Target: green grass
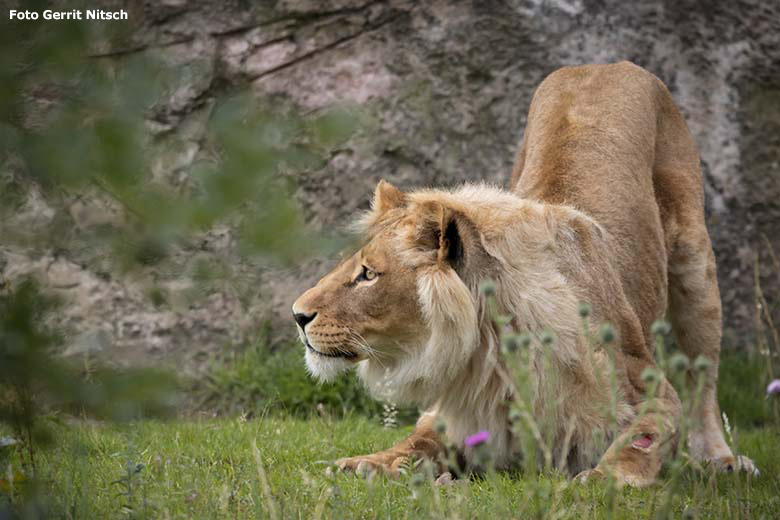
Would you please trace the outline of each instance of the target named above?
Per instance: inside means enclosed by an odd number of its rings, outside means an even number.
[[[755,479],[732,475],[712,476],[708,471],[685,469],[679,486],[667,478],[647,490],[626,489],[611,493],[605,483],[574,484],[561,477],[499,473],[441,488],[406,474],[396,481],[379,476],[369,481],[350,475],[325,476],[325,461],[386,448],[409,432],[411,428],[387,429],[365,418],[347,417],[339,420],[257,419],[246,421],[230,419],[161,422],[146,421],[120,427],[82,421],[56,430],[58,445],[38,453],[39,470],[53,514],[69,518],[151,517],[156,518],[229,518],[268,517],[274,509],[280,518],[337,518],[516,517],[588,518],[592,517],[649,518],[656,516],[667,497],[672,493],[672,518],[687,514],[702,518],[776,518],[780,509],[780,430],[769,428],[740,432],[737,440],[740,451],[755,459],[763,475]],[[253,456],[252,443],[256,443],[262,467]],[[269,486],[265,492],[260,475],[264,470]],[[126,468],[132,468],[129,494]],[[134,474],[138,462],[144,466]]]
[[[677,481],[668,467],[657,484],[649,489],[614,490],[603,481],[580,485],[554,474],[495,473],[437,488],[421,472],[406,474],[396,481],[377,476],[369,481],[350,475],[326,476],[327,462],[345,456],[369,453],[389,447],[409,433],[412,428],[382,429],[381,406],[369,398],[353,375],[328,385],[317,385],[303,370],[300,348],[281,349],[273,353],[257,344],[215,364],[205,382],[197,389],[207,408],[229,418],[139,422],[120,425],[90,421],[59,422],[50,427],[54,442],[36,453],[38,502],[50,516],[61,518],[480,518],[780,518],[780,426],[777,413],[780,402],[764,399],[767,378],[765,365],[757,358],[724,354],[720,369],[719,401],[732,426],[739,452],[752,457],[763,474],[755,480],[743,475],[714,475],[689,463]],[[4,494],[10,490],[7,475],[0,473],[0,518],[4,513]],[[8,450],[0,449],[0,470],[6,471]],[[21,476],[18,454],[12,457],[11,472]],[[36,500],[16,500],[16,506],[30,507]]]
[[[728,353],[721,357],[720,363],[718,389],[718,398],[721,409],[728,417],[732,423],[746,427],[760,426],[771,422],[773,418],[771,406],[773,403],[765,398],[769,378],[767,373],[766,358],[756,355],[751,356]]]

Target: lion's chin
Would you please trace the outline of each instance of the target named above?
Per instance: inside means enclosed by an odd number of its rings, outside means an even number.
[[[342,358],[334,358],[321,356],[307,349],[305,353],[305,360],[307,369],[312,376],[322,382],[331,381],[341,374],[354,366],[354,363]]]

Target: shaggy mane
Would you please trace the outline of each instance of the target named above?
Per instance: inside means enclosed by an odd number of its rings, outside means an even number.
[[[531,333],[535,359],[541,357],[540,335],[546,330],[552,331],[557,339],[553,358],[559,370],[582,371],[586,346],[580,335],[577,295],[559,269],[553,248],[558,232],[549,214],[550,208],[484,184],[463,186],[454,190],[424,190],[406,194],[406,206],[377,214],[374,210],[360,217],[353,228],[365,234],[388,233],[403,264],[416,270],[418,298],[431,334],[423,345],[408,349],[409,355],[392,367],[363,362],[359,368],[359,375],[376,396],[398,402],[416,403],[425,409],[433,409],[448,423],[447,435],[451,442],[461,444],[465,437],[481,430],[491,430],[495,461],[500,465],[508,462],[512,454],[507,402],[513,394],[513,385],[500,359],[500,334],[487,308],[486,299],[479,289],[480,282],[489,277],[496,285],[495,299],[500,312],[513,316],[512,329]],[[433,204],[442,205],[465,216],[476,230],[480,252],[486,259],[483,265],[471,266],[461,273],[435,262],[435,256],[417,246],[412,233],[427,216],[426,211]],[[557,211],[592,223],[588,217],[568,207],[558,205]],[[574,432],[580,445],[588,445],[589,432]],[[579,379],[596,384],[593,373],[582,373]],[[586,453],[577,466],[587,466],[591,461]],[[535,406],[542,406],[545,396],[538,395]],[[535,385],[541,387],[541,370]]]

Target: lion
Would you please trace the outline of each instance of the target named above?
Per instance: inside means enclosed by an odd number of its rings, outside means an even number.
[[[656,76],[631,63],[565,67],[550,74],[535,91],[508,191],[484,184],[403,192],[384,180],[377,185],[370,209],[355,224],[365,243],[293,303],[293,311],[310,373],[326,381],[353,367],[373,394],[400,403],[413,403],[425,410],[411,435],[388,450],[337,460],[339,469],[394,474],[414,456],[440,462],[448,444],[468,463],[475,454],[463,441],[474,432],[490,431],[489,451],[497,468],[511,468],[522,456],[513,437],[510,403],[516,390],[500,354],[502,330],[491,317],[481,282],[493,280],[492,300],[515,331],[527,331],[532,339],[528,346],[534,382],[533,414],[554,413],[556,423],[549,449],[555,462],[581,481],[613,475],[618,483],[641,487],[652,483],[681,431],[681,402],[674,388],[660,371],[653,381],[655,322],[668,316],[679,349],[704,372],[702,393],[687,438],[690,455],[723,470],[756,470],[747,457],[735,457],[724,438],[716,391],[721,335],[721,308],[714,256],[704,217],[704,199],[697,147],[667,88]],[[582,334],[581,302],[590,304],[590,323],[611,323],[616,339],[592,347]],[[547,330],[556,340],[547,355],[541,337]],[[438,421],[446,427],[446,438],[439,433]],[[538,362],[544,354],[552,361],[546,365]],[[554,395],[545,390],[554,379]],[[595,443],[600,434],[609,444]],[[619,391],[610,391],[610,377]]]

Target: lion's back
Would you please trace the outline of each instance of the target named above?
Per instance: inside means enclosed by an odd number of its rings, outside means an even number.
[[[681,157],[685,167],[662,173],[665,193],[676,193],[674,203],[680,206],[700,204],[701,190],[698,163],[692,164],[692,157],[698,158],[698,153],[683,120],[663,83],[647,71],[629,62],[612,64],[565,67],[549,75],[538,88],[531,103],[524,139],[513,174],[512,189],[520,196],[550,203],[570,205],[594,218],[614,237],[615,263],[620,272],[625,292],[647,332],[652,321],[662,316],[666,307],[668,249],[673,216],[666,201],[658,199],[659,164],[671,157]]]

